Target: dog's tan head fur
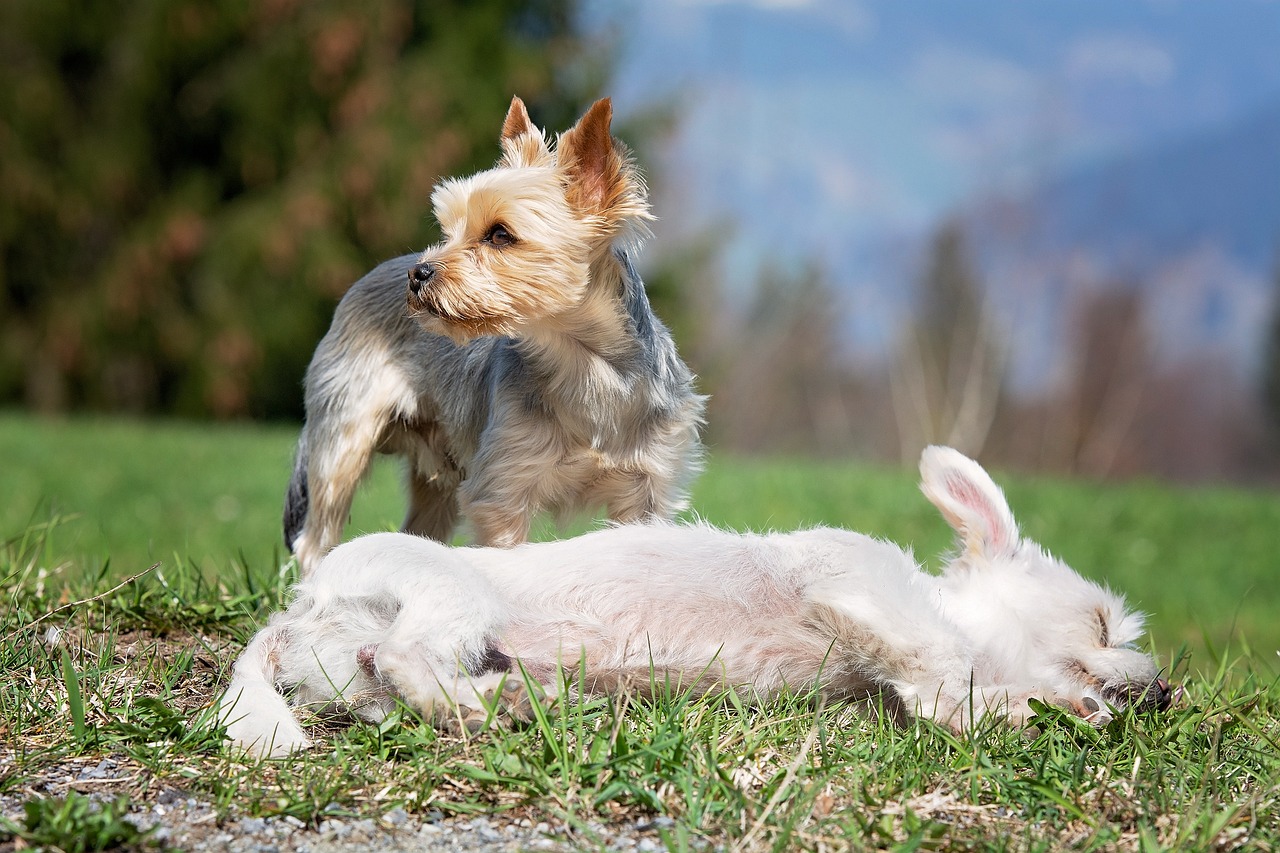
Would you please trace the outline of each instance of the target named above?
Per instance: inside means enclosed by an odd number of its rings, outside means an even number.
[[[433,193],[432,204],[443,233],[443,242],[426,250],[409,274],[408,308],[429,331],[445,334],[459,343],[480,335],[517,335],[527,326],[574,311],[586,300],[593,281],[617,281],[604,267],[617,263],[611,254],[615,243],[640,240],[651,217],[645,186],[624,145],[610,135],[612,108],[608,98],[596,102],[573,127],[559,136],[554,148],[548,146],[544,133],[532,124],[522,101],[515,97],[503,124],[501,138],[502,156],[494,168],[468,178],[443,180]]]

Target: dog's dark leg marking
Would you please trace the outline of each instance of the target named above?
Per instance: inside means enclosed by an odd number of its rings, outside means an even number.
[[[488,646],[484,650],[475,665],[469,668],[469,673],[472,677],[493,673],[513,672],[513,659],[493,646]]]
[[[308,512],[309,496],[307,477],[308,454],[305,429],[301,435],[295,455],[293,472],[286,493],[283,520],[284,536],[286,547],[293,553],[295,543],[304,526]]]

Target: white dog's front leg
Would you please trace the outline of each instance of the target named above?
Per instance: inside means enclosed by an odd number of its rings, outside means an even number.
[[[854,681],[891,689],[911,714],[960,729],[985,713],[1003,713],[1019,719],[1025,707],[1025,698],[1009,696],[1001,689],[984,692],[985,683],[972,684],[977,663],[971,641],[937,609],[930,577],[919,571],[909,555],[894,545],[861,537],[841,543],[830,560],[841,569],[817,582],[808,590],[809,620],[822,634],[843,666],[830,668],[831,673],[848,672]]]

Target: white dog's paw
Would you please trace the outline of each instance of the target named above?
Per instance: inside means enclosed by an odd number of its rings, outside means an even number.
[[[972,728],[975,722],[994,718],[1018,727],[1024,727],[1036,713],[1029,702],[1035,695],[1029,692],[1013,692],[1003,687],[975,688],[961,696],[950,697],[940,696],[929,705],[921,705],[917,710],[917,716],[931,720],[950,729],[959,735]]]
[[[286,701],[265,680],[235,680],[219,701],[218,720],[225,727],[228,738],[239,748],[257,757],[279,757],[310,746],[310,742]]]
[[[1089,696],[1085,696],[1077,703],[1073,703],[1073,711],[1084,720],[1098,726],[1104,726],[1111,722],[1113,718],[1107,706],[1103,703]]]
[[[521,675],[514,673],[490,673],[471,679],[460,679],[453,693],[456,711],[441,721],[446,729],[459,734],[463,730],[474,735],[491,725],[527,725],[537,718],[535,706],[546,708],[554,704],[557,698],[555,691],[538,683],[528,684]]]
[[[295,720],[279,721],[268,728],[259,721],[244,717],[228,722],[226,728],[228,737],[236,746],[252,756],[278,758],[310,747],[311,743],[302,728]]]

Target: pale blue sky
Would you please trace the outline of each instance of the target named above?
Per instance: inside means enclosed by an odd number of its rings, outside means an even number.
[[[741,219],[748,245],[757,245],[765,233],[807,254],[823,223],[837,218],[855,242],[928,225],[950,208],[991,187],[1023,187],[1074,167],[1232,121],[1280,97],[1280,4],[1272,0],[983,0],[638,0],[631,3],[591,3],[587,17],[616,27],[623,49],[613,91],[623,116],[651,99],[674,98],[682,107],[682,127],[667,165],[680,188],[678,217],[728,212]]]

